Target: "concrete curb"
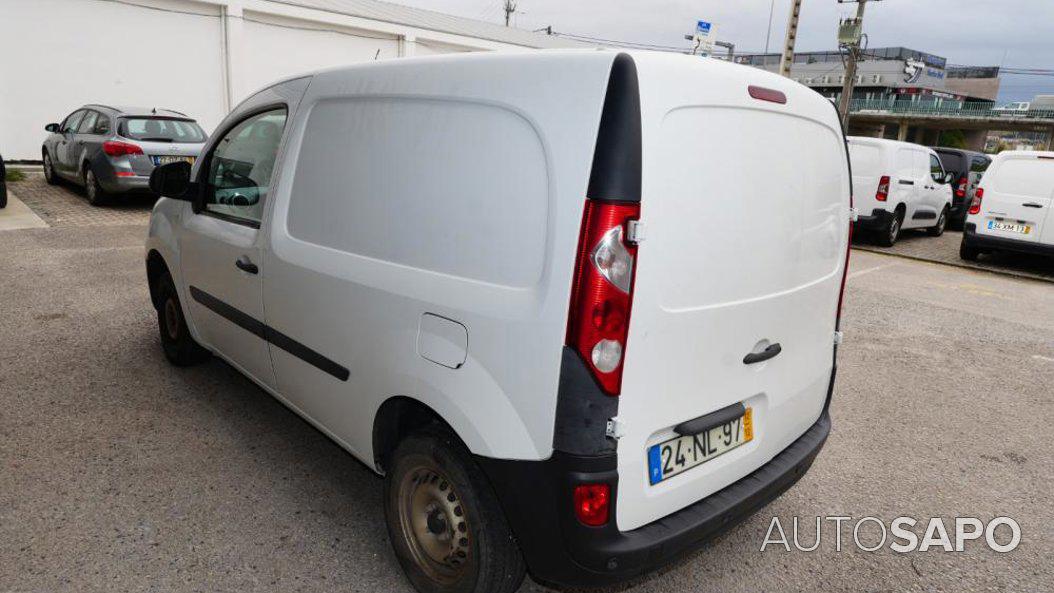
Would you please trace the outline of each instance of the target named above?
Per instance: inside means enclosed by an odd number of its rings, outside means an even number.
[[[1010,270],[1003,268],[987,267],[963,261],[952,262],[906,254],[892,252],[885,249],[871,247],[864,245],[853,245],[852,249],[918,261],[965,269],[987,272],[1019,279],[1038,281],[1049,283],[1054,283],[1054,278],[1018,271]]]

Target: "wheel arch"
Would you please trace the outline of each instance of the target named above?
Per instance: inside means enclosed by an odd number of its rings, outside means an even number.
[[[431,425],[437,425],[448,431],[469,449],[465,440],[451,424],[438,412],[430,406],[415,398],[404,396],[395,396],[384,401],[374,416],[372,432],[372,447],[375,470],[383,474],[390,465],[390,458],[392,453],[402,439],[416,431]]]
[[[161,305],[159,301],[158,290],[159,281],[164,273],[171,273],[162,255],[155,249],[151,249],[148,253],[146,259],[147,278],[151,301],[155,309],[159,309]]]

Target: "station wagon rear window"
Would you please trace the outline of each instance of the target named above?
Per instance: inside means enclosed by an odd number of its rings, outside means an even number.
[[[207,135],[195,121],[166,118],[145,117],[143,118],[126,118],[121,120],[119,132],[122,136],[136,140],[185,143],[200,143],[205,141]]]

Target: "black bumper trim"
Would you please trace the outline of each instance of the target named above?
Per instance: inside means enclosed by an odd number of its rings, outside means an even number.
[[[885,227],[892,215],[887,211],[875,208],[870,215],[858,215],[857,219],[854,223],[855,228],[866,230],[879,230]]]
[[[620,532],[615,525],[615,505],[611,507],[612,519],[604,527],[586,527],[574,517],[571,499],[574,484],[590,482],[606,482],[612,485],[612,500],[617,501],[618,476],[615,456],[585,457],[568,455],[558,451],[547,461],[511,461],[477,457],[498,495],[533,577],[539,581],[567,586],[594,586],[621,582],[641,575],[695,549],[745,519],[793,486],[807,471],[824,444],[832,426],[826,404],[819,418],[802,436],[767,463],[742,479],[714,494],[652,523],[631,531]]]
[[[967,223],[963,236],[963,242],[971,247],[986,250],[992,249],[1010,251],[1021,253],[1054,257],[1054,245],[1035,242],[1030,242],[986,235],[976,234],[976,223]]]

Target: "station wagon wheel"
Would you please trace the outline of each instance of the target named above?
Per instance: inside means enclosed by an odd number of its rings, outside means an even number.
[[[397,557],[408,578],[418,591],[432,593],[512,593],[520,587],[526,571],[522,556],[510,532],[502,510],[487,480],[465,447],[448,431],[433,427],[405,438],[391,455],[392,466],[385,476],[385,516],[389,534]]]
[[[99,184],[97,179],[90,165],[85,167],[84,179],[86,195],[90,204],[97,206],[102,205],[105,201],[106,196],[104,191]]]
[[[49,153],[45,151],[43,155],[43,170],[45,179],[47,183],[52,185],[57,184],[58,181],[53,170],[53,164]]]

